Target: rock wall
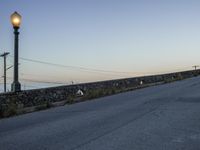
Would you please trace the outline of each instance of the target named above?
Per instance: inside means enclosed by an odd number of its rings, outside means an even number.
[[[0,112],[5,107],[6,107],[10,104],[14,104],[19,108],[29,107],[41,105],[47,103],[52,103],[56,102],[65,101],[70,103],[74,98],[77,98],[76,93],[80,88],[83,91],[84,95],[82,99],[86,99],[108,95],[137,88],[158,83],[164,83],[179,80],[196,76],[200,74],[200,70],[195,70],[197,71],[191,71],[179,72],[167,74],[148,76],[122,79],[97,82],[81,84],[64,86],[54,87],[41,89],[29,90],[19,92],[15,93],[11,92],[7,93],[1,93],[0,96]],[[141,86],[141,80],[143,84]],[[95,92],[97,95],[94,95]],[[98,95],[97,92],[96,91],[98,91]]]

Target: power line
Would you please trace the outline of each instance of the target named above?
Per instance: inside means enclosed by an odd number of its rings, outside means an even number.
[[[111,70],[107,70],[97,69],[84,67],[76,66],[66,65],[54,63],[43,61],[27,58],[21,57],[20,57],[18,58],[25,61],[26,61],[42,64],[47,65],[59,67],[71,69],[77,69],[83,71],[91,72],[94,73],[98,73],[99,75],[99,73],[103,74],[101,73],[108,75],[112,75],[116,76],[116,75],[121,77],[123,73],[123,77],[126,73],[127,77],[130,77],[130,75],[135,75],[136,73],[138,74],[145,75],[143,74],[149,75],[154,73],[152,72],[144,72],[146,73],[142,72],[124,72]],[[156,74],[161,74],[160,72]],[[167,70],[166,72],[168,72]]]
[[[66,84],[62,82],[58,82],[54,81],[56,82],[50,81],[46,81],[38,80],[30,79],[20,78],[21,80],[29,82],[41,83],[54,84]]]
[[[55,81],[56,82],[50,81],[37,80],[25,78],[20,78],[20,80],[30,82],[37,83],[41,83],[54,84],[67,84],[63,82],[59,82]],[[11,77],[7,77],[9,79],[13,79]],[[1,76],[1,78],[2,78],[2,77]]]
[[[44,75],[40,74],[41,75],[37,74],[36,74],[22,73],[24,72],[20,73],[21,76],[25,76],[38,77],[42,77],[55,78],[60,78],[57,76]]]
[[[106,70],[98,69],[90,68],[75,66],[65,65],[53,63],[49,62],[36,60],[22,57],[20,57],[21,60],[28,61],[32,62],[37,63],[48,65],[60,67],[66,68],[75,69],[86,71],[99,72],[108,73],[123,74],[134,74],[134,72],[125,72]]]

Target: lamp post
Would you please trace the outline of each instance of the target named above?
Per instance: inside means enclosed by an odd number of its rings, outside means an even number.
[[[11,90],[14,92],[22,91],[21,90],[21,86],[18,79],[18,39],[19,33],[18,29],[20,28],[21,20],[21,15],[16,12],[14,12],[11,16],[11,20],[12,26],[13,24],[15,38],[14,43],[14,80],[11,86]]]

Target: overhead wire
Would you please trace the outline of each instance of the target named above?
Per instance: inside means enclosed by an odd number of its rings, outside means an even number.
[[[133,75],[137,72],[125,72],[110,70],[97,69],[84,67],[80,66],[63,65],[63,64],[52,63],[50,62],[37,60],[28,58],[20,57],[19,58],[20,60],[36,63],[47,65],[58,67],[66,68],[71,69],[75,69],[81,71],[85,71],[89,72],[98,73],[98,74],[100,73],[112,75],[120,75],[124,77],[124,75],[129,75],[130,78],[130,75]],[[20,80],[27,82],[40,83],[51,84],[58,85],[62,85],[67,84],[67,82],[53,81],[42,80],[38,80],[27,78],[20,78]],[[30,74],[29,74],[26,75],[35,76],[34,75]],[[27,74],[22,73],[20,73],[25,75]],[[37,76],[41,76],[43,75],[39,75]],[[10,78],[10,79],[12,78],[8,77],[6,78]],[[9,56],[13,57],[12,55]]]
[[[27,61],[37,63],[48,65],[60,67],[71,69],[76,69],[84,71],[96,72],[107,73],[122,74],[134,74],[134,72],[124,72],[111,70],[107,70],[97,69],[84,67],[78,66],[65,65],[61,64],[54,63],[43,61],[33,59],[21,57],[18,58],[25,61]]]
[[[79,66],[64,65],[62,64],[52,63],[50,62],[37,60],[28,58],[20,57],[18,58],[25,61],[27,61],[37,63],[43,64],[46,65],[61,67],[71,69],[76,69],[82,71],[86,71],[99,73],[103,73],[115,75],[130,75],[128,76],[138,74],[144,75],[145,74],[151,75],[149,74],[156,74],[153,72],[125,72],[121,71],[109,70],[97,69],[85,67]],[[187,70],[191,70],[188,68],[190,67],[184,67],[184,69],[183,68],[181,69],[175,70],[173,71],[178,71],[186,69],[187,68]],[[167,71],[165,72],[169,72],[171,71]]]
[[[67,83],[61,82],[56,82],[58,81],[53,82],[55,81],[51,81],[37,80],[25,78],[20,78],[20,80],[29,82],[40,83],[53,84],[63,84],[63,85]],[[5,77],[8,79],[13,79],[10,77]],[[1,76],[1,78],[2,78],[2,77]]]

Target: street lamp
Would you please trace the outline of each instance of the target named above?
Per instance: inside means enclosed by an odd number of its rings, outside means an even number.
[[[18,58],[19,60],[18,55],[18,38],[19,34],[18,29],[20,28],[21,20],[21,15],[16,12],[14,12],[11,16],[11,20],[12,26],[13,24],[15,38],[14,43],[14,80],[12,84],[11,89],[14,93],[15,92],[21,91],[21,86],[18,79]]]

